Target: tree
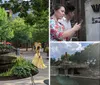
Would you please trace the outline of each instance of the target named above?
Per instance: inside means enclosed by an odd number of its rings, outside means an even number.
[[[2,4],[1,3],[1,7],[2,7],[9,10],[11,9],[13,11],[13,15],[14,14],[19,12],[19,16],[22,17],[26,17],[28,13],[26,12],[30,9],[30,5],[28,1],[25,1],[21,0],[23,1],[19,0],[9,0],[9,1]]]
[[[31,3],[33,11],[33,15],[32,20],[31,20],[34,26],[34,28],[37,30],[34,30],[33,35],[33,39],[34,41],[47,42],[48,40],[48,33],[49,35],[48,31],[49,33],[48,24],[48,3],[47,5],[48,1],[49,0],[31,0]],[[30,24],[30,22],[26,20],[28,24],[29,22]]]
[[[55,58],[51,58],[50,62],[52,66],[53,65],[54,65],[56,61],[56,59]]]
[[[1,3],[1,7],[5,7],[3,8],[7,9],[5,8],[10,9],[13,11],[13,15],[14,14],[19,12],[19,16],[22,17],[26,17],[28,14],[29,9],[30,11],[34,11],[34,14],[39,16],[40,14],[41,16],[41,11],[43,10],[47,10],[49,3],[48,5],[48,0],[32,0],[28,1],[20,0],[9,0],[9,2],[2,4]]]
[[[48,31],[49,33],[48,24],[48,3],[47,5],[48,1],[49,0],[34,0],[26,1],[14,0],[10,0],[10,1],[4,4],[1,4],[1,7],[5,7],[3,8],[7,9],[5,8],[10,9],[13,11],[13,15],[14,14],[19,12],[19,16],[18,14],[19,17],[24,19],[25,21],[23,22],[27,25],[25,25],[27,29],[28,28],[31,29],[32,37],[31,41],[32,40],[34,40],[33,42],[39,41],[42,42],[47,42],[48,40],[48,33],[49,35]],[[14,36],[13,40],[15,38]],[[23,30],[22,32],[24,32]]]
[[[48,15],[47,11],[43,11],[45,12],[42,12],[42,16],[38,18],[40,19],[38,20],[37,20],[34,26],[35,30],[36,29],[33,33],[34,42],[35,41],[46,42],[48,41],[48,33],[49,35],[48,31],[49,33],[48,24]]]
[[[2,3],[2,0],[0,0],[0,3]]]
[[[66,52],[64,55],[61,55],[61,59],[63,62],[66,58],[68,62],[70,57],[70,56],[71,55]]]
[[[92,44],[88,46],[83,50],[80,52],[76,52],[75,54],[71,55],[70,60],[71,61],[79,63],[83,63],[81,64],[86,63],[88,64],[92,67],[98,68],[100,63],[99,64],[100,60],[100,57],[99,59],[100,55],[100,43],[96,43],[98,44]]]
[[[2,8],[0,8],[0,39],[1,41],[12,38],[14,35],[13,36],[13,31],[10,27],[9,22],[11,21],[8,20],[6,11]]]
[[[12,39],[13,42],[16,42],[18,48],[21,44],[26,44],[31,40],[32,36],[31,27],[29,26],[27,27],[26,23],[25,25],[25,20],[21,18],[18,17],[16,18],[11,22],[11,26],[13,26],[10,28],[14,29],[14,37]]]

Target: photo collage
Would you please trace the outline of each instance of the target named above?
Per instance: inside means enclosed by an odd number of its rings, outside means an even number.
[[[0,0],[0,85],[100,85],[100,0]]]

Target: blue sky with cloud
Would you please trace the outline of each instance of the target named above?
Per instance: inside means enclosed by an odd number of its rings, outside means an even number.
[[[73,54],[78,51],[79,52],[83,50],[85,50],[83,49],[89,45],[90,44],[94,44],[92,42],[88,43],[72,42],[70,43],[51,43],[50,46],[50,57],[58,59],[56,58],[60,58],[60,57],[63,53],[64,55],[66,51],[68,54]]]

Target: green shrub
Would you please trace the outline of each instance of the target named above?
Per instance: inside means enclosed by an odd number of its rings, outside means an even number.
[[[17,77],[20,78],[27,77],[31,75],[31,69],[25,66],[21,67],[23,66],[18,66],[14,68],[13,67],[12,74],[12,75]]]
[[[0,44],[0,54],[3,54],[10,53],[10,52],[15,50],[15,47],[14,47],[10,45],[8,45]]]
[[[8,71],[0,74],[0,76],[11,76],[12,74],[11,70],[8,70]]]
[[[26,60],[22,57],[18,57],[15,62],[15,64],[11,69],[4,73],[0,74],[0,76],[14,76],[18,78],[28,77],[32,75],[35,75],[39,72],[37,67],[32,64],[29,60]]]
[[[14,67],[12,69],[12,76],[15,76],[20,78],[23,77],[27,77],[31,75],[34,75],[38,73],[38,71],[37,67],[36,67],[29,61],[27,61],[21,57],[19,57],[16,61],[16,63]]]

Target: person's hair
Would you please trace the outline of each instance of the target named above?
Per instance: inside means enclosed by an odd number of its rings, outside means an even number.
[[[40,46],[39,47],[38,45],[37,50],[40,50]]]
[[[61,4],[57,4],[55,5],[53,10],[58,10],[62,7],[63,7],[65,6]]]
[[[75,10],[75,7],[69,3],[68,2],[65,6],[65,14],[69,14],[67,13],[72,12]]]
[[[62,7],[64,7],[64,5],[60,4],[56,4],[53,8],[52,10],[51,8],[51,15],[55,14],[54,13],[54,11],[58,10]]]

